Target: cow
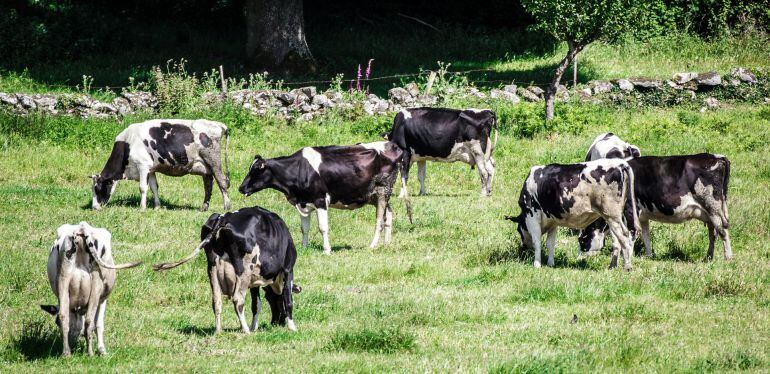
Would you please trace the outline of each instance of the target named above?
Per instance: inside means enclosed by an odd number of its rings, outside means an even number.
[[[183,176],[188,174],[201,175],[204,183],[204,202],[200,211],[208,210],[214,178],[223,196],[225,210],[230,209],[230,202],[227,192],[229,185],[229,169],[227,155],[227,145],[229,141],[229,131],[225,125],[216,121],[202,120],[156,119],[130,125],[116,137],[111,153],[101,173],[92,177],[92,208],[98,210],[109,201],[119,180],[125,179],[138,180],[141,196],[140,205],[142,210],[146,209],[148,184],[153,193],[155,209],[160,207],[156,172],[171,176]],[[224,134],[226,140],[225,155],[226,175],[222,173],[220,158],[220,140]]]
[[[521,212],[517,217],[507,216],[505,218],[518,223],[517,230],[525,247],[535,248],[534,267],[541,267],[541,235],[547,232],[548,266],[554,266],[553,253],[558,226],[581,229],[601,217],[607,221],[614,240],[614,248],[610,268],[617,267],[618,250],[622,250],[625,270],[631,271],[633,253],[631,243],[631,230],[637,226],[636,208],[634,204],[634,172],[624,160],[614,159],[604,159],[595,161],[573,164],[554,164],[532,167],[522,188],[518,202]]]
[[[590,147],[585,158],[585,161],[592,161],[604,158],[624,158],[637,157],[641,156],[641,152],[637,146],[627,143],[612,133],[605,133],[597,136]]]
[[[649,222],[654,221],[666,223],[682,223],[692,219],[700,220],[706,224],[709,236],[709,244],[706,259],[712,259],[717,235],[722,239],[725,259],[731,261],[732,255],[729,234],[729,223],[727,205],[727,196],[730,173],[730,162],[726,156],[704,153],[699,154],[661,157],[655,156],[644,156],[627,160],[634,173],[636,180],[634,188],[642,237],[648,258],[654,256],[649,234]],[[580,248],[584,251],[593,252],[601,249],[606,231],[606,223],[597,220],[582,231],[579,237]]]
[[[239,188],[239,192],[247,196],[267,188],[272,188],[284,194],[289,203],[296,207],[301,217],[301,228],[303,236],[302,246],[307,246],[311,211],[316,210],[319,230],[323,237],[323,248],[325,255],[332,253],[329,238],[328,208],[353,210],[368,205],[376,205],[376,221],[374,237],[370,245],[371,249],[377,246],[384,225],[385,230],[384,239],[385,244],[389,243],[391,238],[393,214],[389,202],[403,152],[392,142],[381,141],[347,146],[335,146],[305,147],[291,155],[266,160],[261,155],[256,155],[245,178]],[[405,200],[410,221],[412,220],[411,205],[408,195]]]
[[[261,303],[259,288],[263,287],[272,312],[272,324],[286,325],[290,331],[297,331],[293,318],[293,304],[292,293],[302,290],[293,284],[293,269],[297,256],[293,240],[285,223],[277,214],[260,207],[252,207],[221,214],[212,214],[201,228],[201,242],[192,253],[180,261],[153,265],[155,271],[168,270],[183,264],[195,258],[203,248],[207,259],[207,269],[212,292],[212,305],[215,315],[215,332],[221,332],[221,298],[223,294],[232,300],[242,331],[247,334],[257,330]],[[251,292],[252,323],[249,328],[244,313],[245,298],[247,290]]]
[[[491,157],[497,141],[497,123],[496,114],[490,110],[469,109],[461,110],[442,108],[414,108],[401,110],[395,117],[393,126],[390,132],[382,134],[384,138],[397,144],[404,153],[400,168],[402,187],[399,198],[406,196],[409,171],[412,162],[417,162],[420,187],[420,195],[426,195],[425,178],[427,160],[442,162],[463,162],[477,168],[481,179],[481,196],[491,196],[492,182],[495,172],[495,160]],[[494,142],[491,139],[491,131],[495,130]]]
[[[58,300],[58,305],[41,305],[41,309],[56,317],[56,322],[61,331],[63,346],[62,355],[66,357],[71,356],[71,347],[76,345],[79,337],[85,334],[88,355],[94,355],[92,341],[94,329],[96,330],[98,353],[102,355],[107,353],[104,343],[104,324],[107,299],[114,288],[116,277],[115,269],[124,269],[141,265],[142,261],[118,265],[113,264],[111,245],[111,233],[105,229],[93,227],[86,222],[81,222],[77,225],[63,224],[57,230],[57,236],[49,254],[47,266],[47,274],[51,288]]]

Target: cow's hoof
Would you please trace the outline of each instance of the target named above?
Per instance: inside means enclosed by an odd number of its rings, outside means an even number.
[[[63,352],[62,353],[62,357],[67,358],[71,357],[71,352],[67,351]]]
[[[295,332],[297,331],[297,328],[295,324],[292,319],[287,319],[287,327],[290,331]]]
[[[538,261],[534,261],[534,264],[533,264],[535,268],[541,268],[541,263]]]
[[[323,254],[326,255],[331,255],[331,249],[324,249]]]
[[[199,210],[202,212],[204,212],[208,210],[209,208],[209,204],[203,204]],[[227,210],[226,208],[225,210]]]
[[[731,261],[733,257],[732,255],[726,255],[725,257],[725,261]]]
[[[624,266],[624,271],[629,272],[633,271],[633,267],[629,266],[625,267]]]
[[[547,266],[553,268],[555,265],[553,261],[548,261],[547,264]]]
[[[105,348],[103,347],[99,347],[97,351],[97,354],[101,356],[103,356],[107,355],[107,352]]]

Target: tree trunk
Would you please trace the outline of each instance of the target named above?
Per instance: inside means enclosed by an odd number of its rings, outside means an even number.
[[[554,116],[554,107],[555,99],[559,84],[564,73],[579,51],[582,50],[583,46],[572,41],[568,41],[569,50],[566,56],[561,61],[557,67],[552,81],[549,85],[545,92],[546,110],[546,121],[552,120]]]
[[[296,72],[311,73],[316,71],[315,63],[305,38],[303,7],[303,0],[246,0],[245,5],[247,36],[246,52],[249,64],[258,68],[278,69],[286,73]]]

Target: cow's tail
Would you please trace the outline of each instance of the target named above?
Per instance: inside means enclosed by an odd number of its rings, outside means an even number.
[[[230,182],[229,158],[228,155],[230,131],[229,128],[225,128],[224,134],[225,136],[225,169],[227,184],[229,188]]]
[[[729,183],[731,162],[727,157],[723,156],[719,156],[720,160],[724,163],[723,187],[722,206],[722,214],[723,226],[725,229],[729,228],[729,221],[727,205],[728,187]]]
[[[410,224],[413,224],[413,211],[410,196],[407,189],[404,197],[404,201],[406,206],[407,213],[409,220]]]
[[[624,174],[626,175],[624,186],[625,192],[626,202],[630,201],[632,211],[631,218],[632,222],[631,223],[634,231],[638,232],[640,228],[637,207],[636,208],[635,187],[635,178],[634,173],[631,167],[627,163],[623,165]]]
[[[168,270],[184,264],[188,262],[197,256],[200,252],[203,247],[208,244],[218,231],[219,227],[217,224],[216,227],[208,234],[194,251],[186,257],[180,260],[175,262],[171,262],[161,263],[153,265],[153,271],[159,271]]]
[[[86,245],[89,253],[95,262],[102,268],[117,270],[131,268],[141,265],[144,261],[140,261],[115,265],[108,264],[104,262],[102,258],[100,257],[96,251],[96,246],[90,246]]]

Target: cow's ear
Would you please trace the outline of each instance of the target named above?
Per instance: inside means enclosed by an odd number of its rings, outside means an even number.
[[[44,311],[54,316],[56,316],[58,313],[58,307],[55,305],[40,305],[40,308]]]

